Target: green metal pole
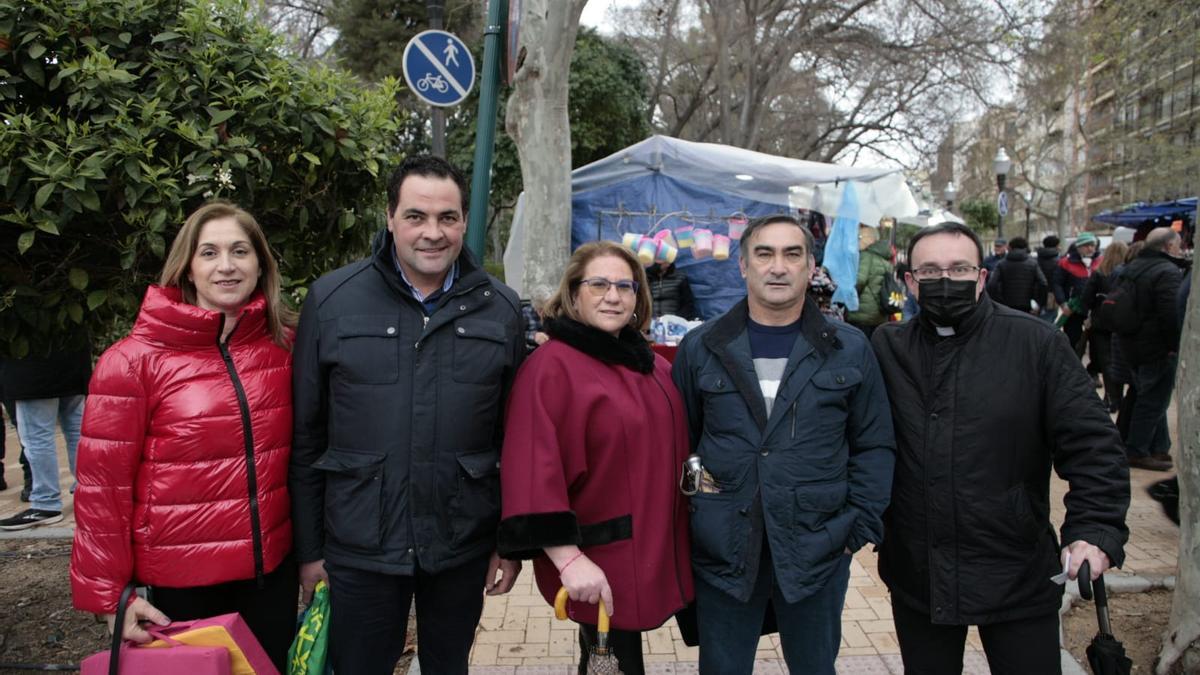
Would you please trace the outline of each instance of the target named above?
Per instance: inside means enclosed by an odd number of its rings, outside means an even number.
[[[490,172],[492,164],[497,120],[499,68],[502,51],[503,19],[505,0],[488,0],[487,21],[484,37],[484,52],[477,120],[477,129],[471,187],[471,196],[467,236],[467,246],[481,262],[485,253],[486,231],[491,177]]]

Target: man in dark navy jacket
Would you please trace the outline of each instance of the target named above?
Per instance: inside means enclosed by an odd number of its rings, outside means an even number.
[[[825,318],[806,292],[813,265],[811,233],[790,216],[771,216],[754,221],[741,237],[739,265],[747,286],[747,297],[724,315],[687,333],[674,362],[673,377],[684,398],[693,449],[704,466],[689,507],[702,675],[750,674],[768,603],[773,604],[787,666],[792,673],[832,674],[840,640],[840,617],[848,583],[851,554],[870,542],[879,543],[895,463],[892,421],[878,364],[862,331]]]

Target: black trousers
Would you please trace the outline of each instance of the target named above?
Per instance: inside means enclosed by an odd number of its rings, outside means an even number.
[[[32,484],[32,478],[31,469],[23,449],[20,445],[18,440],[18,456],[22,469],[24,485],[28,489]],[[7,419],[15,431],[17,427],[16,422],[15,401],[9,400],[4,400],[3,406]],[[0,461],[6,457],[5,439],[7,430],[2,423],[0,425]],[[2,479],[2,468],[0,468],[0,479]]]
[[[380,573],[326,563],[330,584],[330,652],[335,672],[359,675],[390,675],[403,652],[410,608],[415,597],[418,635],[418,658],[422,672],[437,675],[467,675],[468,658],[482,610],[485,580],[490,554],[456,568],[433,574],[417,570],[413,577]]]
[[[1059,675],[1061,671],[1059,636],[1059,618],[1056,612],[1044,616],[979,626],[979,632],[991,673],[995,675]],[[909,608],[893,599],[892,610],[906,675],[958,675],[962,673],[967,626],[933,624],[929,615]]]
[[[645,675],[642,651],[642,631],[628,631],[611,629],[608,638],[608,646],[612,655],[616,657],[620,672],[624,675]],[[579,624],[579,642],[581,650],[580,662],[577,669],[578,675],[586,675],[591,652],[597,642],[598,636],[596,627],[588,624]]]
[[[1129,384],[1125,390],[1122,399],[1117,415],[1116,426],[1123,442],[1127,441],[1132,418],[1133,410],[1137,400],[1137,391],[1133,385]]]
[[[241,580],[208,586],[187,588],[151,587],[149,601],[173,621],[198,619],[236,612],[243,618],[269,657],[282,674],[286,672],[287,652],[295,636],[299,594],[298,566],[290,554],[277,568],[264,576],[262,589],[255,579]]]

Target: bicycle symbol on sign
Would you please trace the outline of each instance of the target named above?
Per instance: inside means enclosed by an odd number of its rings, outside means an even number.
[[[440,75],[436,75],[429,71],[425,76],[416,82],[416,86],[418,90],[423,92],[432,89],[440,93],[444,93],[449,90],[449,83]]]

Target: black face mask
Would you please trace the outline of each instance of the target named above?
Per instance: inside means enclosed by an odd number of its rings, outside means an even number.
[[[918,281],[919,291],[918,302],[921,312],[935,325],[955,328],[973,311],[977,304],[976,288],[977,279],[957,280],[944,277],[936,279]]]

